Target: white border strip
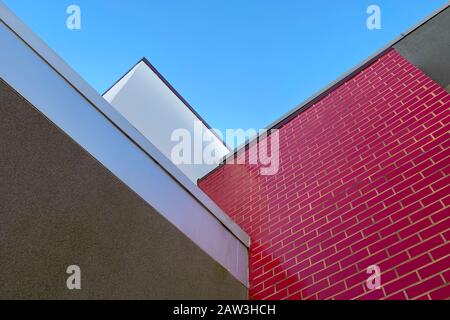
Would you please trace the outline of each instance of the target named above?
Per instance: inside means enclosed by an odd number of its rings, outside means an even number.
[[[213,258],[244,284],[248,287],[248,248],[251,239],[210,199],[122,117],[119,113],[49,48],[0,2],[0,37],[2,52],[0,63],[0,76],[52,121],[126,184]]]

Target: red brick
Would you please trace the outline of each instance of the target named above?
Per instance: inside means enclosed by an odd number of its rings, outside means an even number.
[[[380,289],[375,289],[377,290],[373,290],[369,291],[365,294],[359,297],[358,296],[358,300],[379,300],[383,298],[384,296],[384,294],[382,290]]]
[[[294,275],[280,282],[276,285],[276,290],[279,291],[286,288],[291,285],[299,281],[299,277],[296,275]]]
[[[403,230],[399,232],[400,237],[402,238],[406,238],[410,236],[411,235],[416,234],[422,230],[426,229],[427,227],[431,225],[431,223],[429,219],[424,219],[411,225]]]
[[[447,285],[430,293],[431,298],[435,300],[448,300],[450,297],[450,286],[447,282]]]
[[[329,277],[329,282],[332,283],[336,283],[341,281],[353,275],[358,273],[358,271],[356,268],[356,266],[352,265],[345,269],[340,269],[340,271],[334,274]]]
[[[329,299],[341,292],[345,290],[345,286],[343,282],[342,282],[335,284],[322,291],[318,293],[318,299]]]
[[[323,279],[323,280],[315,282],[310,286],[302,289],[302,296],[307,297],[309,297],[316,294],[320,291],[325,289],[329,287],[329,283],[327,279]]]
[[[428,252],[432,249],[435,248],[443,243],[443,241],[440,235],[438,235],[428,240],[423,242],[423,241],[418,245],[415,246],[410,249],[409,250],[410,255],[413,256],[418,256],[424,253]],[[437,258],[433,256],[436,260]],[[448,250],[447,253],[449,252]]]
[[[286,278],[286,276],[284,272],[282,272],[270,278],[264,282],[264,286],[265,288],[273,286]]]
[[[372,254],[376,252],[384,249],[388,247],[393,244],[397,243],[399,239],[399,238],[397,234],[393,234],[393,235],[383,238],[379,241],[370,246],[369,249],[370,253]]]
[[[344,259],[350,255],[351,251],[349,248],[346,248],[336,253],[327,258],[325,258],[325,263],[327,267],[335,263]]]
[[[364,284],[365,286],[366,281],[369,277],[370,275],[366,273],[366,270],[360,270],[362,271],[354,272],[352,276],[347,278],[345,281],[346,287],[349,288],[350,288],[358,284]]]
[[[388,297],[387,296],[387,300],[407,300],[407,298],[404,292],[402,291],[400,292],[399,292]]]
[[[360,261],[367,257],[369,255],[367,249],[364,249],[356,253],[351,254],[349,257],[341,261],[340,263],[343,269],[349,266],[350,265],[355,264]]]
[[[435,288],[440,287],[443,283],[443,279],[439,276],[437,276],[423,282],[417,284],[407,289],[406,292],[409,299],[412,299],[418,297],[418,296]]]
[[[423,239],[427,239],[450,228],[450,219],[448,219],[436,224],[429,228],[421,232],[420,231],[420,235]]]
[[[282,290],[282,291],[275,293],[275,294],[268,297],[267,300],[271,301],[274,300],[281,300],[285,298],[286,298],[287,294],[287,290]]]
[[[323,269],[324,269],[324,263],[325,262],[321,261],[320,262],[305,269],[301,271],[300,272],[300,277],[303,278],[308,277],[306,276],[312,275],[317,272]]]
[[[366,248],[370,248],[370,246],[380,240],[380,236],[378,234],[374,234],[370,236],[366,238],[365,238],[358,242],[353,244],[351,247],[352,251],[355,252],[360,250],[361,249]],[[372,254],[373,252],[369,250]]]
[[[423,255],[418,257],[411,260],[406,263],[399,266],[396,269],[399,275],[403,275],[412,271],[417,270],[431,262],[431,258],[427,255],[429,254],[425,254]]]
[[[417,244],[421,241],[419,237],[415,235],[413,236],[408,238],[394,245],[387,249],[389,254],[392,255],[394,255],[411,247]]]
[[[280,170],[275,176],[259,176],[260,165],[224,165],[199,181],[199,186],[252,237],[250,260],[250,297],[254,299],[322,299],[359,299],[406,298],[405,291],[412,287],[409,292],[419,298],[441,298],[449,293],[427,278],[419,279],[419,270],[425,276],[437,272],[449,282],[450,273],[442,269],[442,262],[448,256],[450,233],[448,177],[450,173],[447,158],[450,145],[448,141],[448,107],[450,95],[392,49],[364,70],[304,111],[294,116],[279,128],[280,138]],[[384,291],[360,292],[366,288],[358,283],[353,286],[344,286],[364,275],[367,263],[378,263],[383,273]],[[430,290],[421,293],[421,286]],[[309,296],[301,294],[305,288]]]
[[[373,265],[377,265],[388,257],[388,256],[385,251],[381,251],[377,253],[369,256],[368,258],[363,260],[358,263],[358,266],[359,270],[366,270],[369,266]]]
[[[433,216],[435,212],[437,212],[443,208],[442,204],[439,202],[437,202],[433,204],[419,210],[410,216],[410,218],[412,222],[416,222],[425,218]]]
[[[406,227],[410,224],[409,220],[406,218],[392,224],[385,228],[380,231],[380,233],[382,237],[386,237],[394,233],[397,233],[398,231],[399,230]]]
[[[437,260],[445,256],[450,254],[450,242],[447,242],[446,244],[442,246],[431,251],[431,256],[432,254],[433,259]],[[433,245],[434,245],[439,241],[435,241]],[[435,237],[434,239],[436,239]],[[432,238],[431,240],[433,240]]]
[[[351,300],[356,298],[364,293],[364,289],[362,285],[358,285],[358,286],[351,288],[353,289],[348,289],[345,291],[339,294],[334,297],[335,300]]]
[[[424,279],[433,275],[440,273],[449,269],[450,269],[450,256],[447,256],[447,257],[432,264],[426,267],[419,269],[418,273],[419,273],[420,277]]]
[[[398,291],[402,290],[407,287],[415,283],[419,282],[418,276],[414,273],[409,274],[409,275],[402,277],[397,280],[390,283],[386,285],[382,285],[387,295],[388,294],[389,295]]]

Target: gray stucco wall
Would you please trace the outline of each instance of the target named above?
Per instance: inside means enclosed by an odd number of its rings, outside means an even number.
[[[397,43],[394,47],[398,52],[440,85],[445,88],[450,92],[450,7],[447,8],[416,30]]]
[[[247,289],[236,279],[147,204],[79,146],[62,132],[4,82],[0,80],[0,293],[0,299],[247,299]],[[69,291],[66,286],[66,268],[70,265],[80,265],[82,272],[82,291]]]

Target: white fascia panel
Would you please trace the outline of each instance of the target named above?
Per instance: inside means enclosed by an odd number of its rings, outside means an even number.
[[[230,151],[223,143],[187,105],[174,92],[161,78],[146,62],[141,61],[116,84],[104,94],[104,98],[114,107],[141,133],[169,159],[172,159],[172,150],[180,141],[172,139],[172,135],[176,129],[183,129],[190,134],[190,163],[177,164],[178,168],[194,183],[199,179],[217,167],[218,163],[208,164],[201,159],[205,147],[213,148],[219,160],[228,155]],[[208,141],[201,141],[203,134],[209,135]],[[195,144],[197,141],[201,144],[199,149]],[[193,156],[197,150],[197,159]],[[195,136],[199,139],[194,141]],[[200,159],[200,163],[195,160]]]
[[[104,98],[109,102],[115,99],[115,98],[121,91],[123,87],[124,87],[134,74],[136,70],[138,67],[138,65],[136,65],[118,82],[110,89],[108,91],[107,95],[105,94]]]
[[[2,54],[0,61],[0,77],[10,85],[49,119],[95,158],[182,232],[245,285],[248,286],[248,248],[251,239],[210,199],[182,173],[105,100],[0,2],[0,46]]]

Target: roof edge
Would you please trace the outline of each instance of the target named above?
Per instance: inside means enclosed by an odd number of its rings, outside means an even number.
[[[190,180],[170,161],[140,133],[122,116],[93,88],[52,49],[14,14],[4,3],[0,0],[0,24],[3,24],[8,29],[22,42],[30,49],[49,67],[80,95],[109,122],[149,158],[153,161],[182,188],[214,217],[227,230],[240,242],[249,249],[251,243],[251,239],[245,231],[238,225],[201,190]]]
[[[234,150],[228,146],[222,137],[220,137],[217,133],[191,105],[170,83],[157,69],[145,56],[136,63],[125,73],[110,87],[101,95],[103,96],[111,90],[115,86],[129,73],[137,66],[141,63],[144,63],[169,89],[189,110],[201,121],[206,128],[210,130],[223,145],[231,152]]]
[[[270,130],[278,129],[279,128],[288,122],[294,117],[303,112],[323,98],[338,87],[372,64],[388,51],[392,50],[395,45],[403,39],[434,18],[450,7],[450,3],[448,2],[421,21],[412,27],[407,31],[401,34],[393,40],[357,65],[346,72],[324,88],[318,91],[314,94],[270,124],[264,129],[267,130],[267,135],[270,135]],[[228,156],[224,157],[219,165],[204,176],[198,179],[198,183],[205,179],[226,164],[228,160],[232,159],[239,153],[256,143],[261,135],[259,134],[248,140],[236,148]]]

